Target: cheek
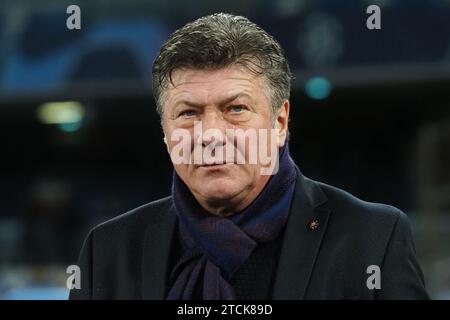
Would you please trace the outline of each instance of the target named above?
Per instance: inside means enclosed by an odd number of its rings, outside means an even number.
[[[167,129],[167,126],[164,131],[165,136],[165,142],[169,153],[173,161],[172,156],[178,157],[180,162],[182,157],[184,161],[188,161],[184,157],[185,153],[188,158],[191,153],[192,155],[193,139],[193,134],[189,130],[177,128],[171,128]]]

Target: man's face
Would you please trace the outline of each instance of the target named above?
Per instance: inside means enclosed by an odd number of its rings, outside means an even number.
[[[263,165],[259,159],[256,163],[249,160],[249,154],[257,152],[258,147],[251,144],[248,137],[244,140],[231,136],[230,132],[246,131],[250,129],[257,133],[258,143],[264,142],[269,154],[272,141],[278,147],[284,144],[286,135],[289,104],[286,99],[277,116],[272,117],[270,101],[264,79],[236,66],[226,68],[217,70],[196,70],[188,69],[176,70],[172,76],[173,85],[169,84],[164,96],[162,123],[166,142],[175,170],[201,204],[212,205],[235,204],[237,210],[241,210],[247,205],[246,200],[254,198],[262,189],[270,176],[260,174]],[[188,148],[190,152],[188,163],[174,163],[173,152],[181,142],[185,152]],[[221,149],[223,156],[214,158],[213,163],[199,163],[193,159],[196,151],[198,155],[212,150],[211,155],[218,156]],[[177,132],[189,132],[190,140],[182,142],[173,138]],[[277,143],[269,136],[272,128],[279,128]],[[222,135],[206,138],[209,128]],[[258,133],[265,131],[259,129],[266,129],[266,141],[260,140]],[[245,158],[244,163],[236,161],[238,153]],[[229,155],[232,149],[234,156]]]

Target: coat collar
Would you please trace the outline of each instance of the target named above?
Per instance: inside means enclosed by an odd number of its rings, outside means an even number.
[[[294,195],[281,249],[273,290],[272,299],[304,299],[314,265],[326,228],[330,211],[320,206],[328,200],[317,183],[303,176],[297,167],[298,176]]]
[[[326,228],[330,211],[322,207],[327,200],[319,185],[315,182],[303,176],[300,170],[296,168],[298,175],[295,191],[281,249],[273,290],[273,299],[304,299],[314,265]],[[172,203],[169,209],[161,212],[154,223],[150,224],[147,229],[143,251],[142,276],[142,299],[152,299],[161,300],[165,299],[170,269],[170,258],[176,244],[176,216],[175,209]],[[311,228],[311,222],[318,222],[317,228]]]
[[[171,253],[174,251],[176,243],[176,217],[175,208],[170,198],[171,205],[169,209],[161,211],[159,216],[156,220],[156,222],[151,224],[147,227],[143,249],[142,278],[142,298],[153,300],[164,300],[166,297],[167,282],[170,274],[170,263]]]

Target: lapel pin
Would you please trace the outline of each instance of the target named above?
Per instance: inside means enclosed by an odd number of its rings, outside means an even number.
[[[320,224],[318,219],[313,219],[309,222],[308,226],[309,230],[317,230],[319,228]]]

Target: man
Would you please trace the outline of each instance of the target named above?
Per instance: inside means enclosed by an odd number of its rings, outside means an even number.
[[[153,65],[153,89],[168,151],[174,166],[172,196],[142,206],[94,228],[86,239],[80,258],[81,288],[71,290],[71,299],[374,299],[427,299],[421,268],[417,261],[409,223],[406,215],[392,206],[363,202],[342,190],[305,178],[289,156],[288,141],[289,98],[291,73],[283,50],[273,38],[246,18],[227,14],[216,14],[201,18],[174,32],[162,48]]]

